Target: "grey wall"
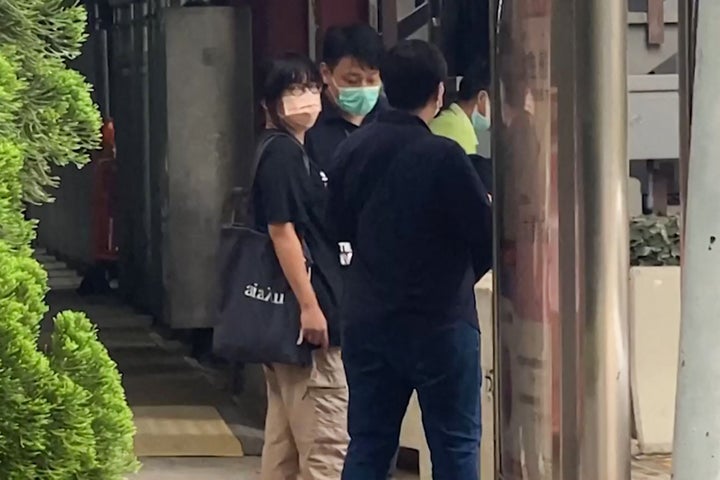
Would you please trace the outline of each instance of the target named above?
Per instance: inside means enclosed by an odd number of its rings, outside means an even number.
[[[38,244],[75,262],[86,264],[92,263],[92,216],[91,203],[92,181],[92,166],[88,165],[80,171],[75,165],[56,169],[54,173],[61,178],[61,188],[51,192],[56,199],[55,203],[41,206],[33,206],[29,208],[30,215],[39,220],[38,235]],[[92,36],[84,45],[82,55],[70,65],[84,74],[92,84],[95,79],[95,40]]]
[[[165,13],[167,82],[167,197],[164,204],[162,249],[164,285],[167,296],[165,319],[173,328],[200,328],[212,326],[215,320],[218,264],[217,255],[223,207],[240,171],[252,141],[252,71],[249,10],[226,7],[169,8]]]

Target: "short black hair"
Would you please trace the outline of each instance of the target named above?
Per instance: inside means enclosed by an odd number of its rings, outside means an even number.
[[[270,59],[265,64],[263,70],[263,80],[261,94],[262,100],[268,105],[273,104],[281,98],[284,91],[291,86],[296,84],[307,85],[313,84],[322,85],[322,78],[316,65],[307,57],[301,54],[295,53],[287,53]]]
[[[465,73],[461,81],[458,93],[458,99],[461,101],[468,101],[476,99],[479,93],[484,90],[489,92],[491,84],[491,78],[489,66],[486,61],[477,61],[470,66]]]
[[[330,68],[334,68],[343,58],[350,57],[358,61],[364,66],[374,69],[379,69],[385,50],[381,37],[373,28],[366,24],[355,24],[349,26],[331,27],[326,31],[323,41],[323,52],[322,61],[327,64]]]
[[[384,60],[381,69],[381,75],[386,95],[391,106],[400,110],[411,111],[423,108],[437,91],[438,85],[447,78],[447,64],[440,50],[435,46],[425,41],[419,40],[405,40],[400,42],[389,51]]]

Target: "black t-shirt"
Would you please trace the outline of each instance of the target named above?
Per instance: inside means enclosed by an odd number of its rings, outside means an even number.
[[[315,125],[306,134],[306,149],[311,158],[326,172],[331,170],[334,166],[334,156],[339,145],[348,137],[359,128],[344,118],[338,106],[327,98],[327,94],[323,94],[322,99],[323,109]],[[365,118],[362,125],[372,122],[380,112],[388,109],[387,101],[382,95],[373,109]]]
[[[327,319],[331,345],[340,346],[340,331],[338,323],[338,302],[341,290],[340,268],[338,260],[337,244],[332,242],[324,226],[325,210],[327,201],[326,176],[311,159],[308,163],[302,145],[290,136],[278,131],[270,131],[266,134],[277,134],[267,144],[260,158],[253,187],[253,200],[256,228],[261,231],[267,231],[268,224],[292,223],[300,236],[306,243],[312,258],[311,282],[321,307]]]
[[[353,247],[353,260],[346,277],[342,319],[347,324],[374,321],[409,322],[416,331],[430,331],[421,327],[468,321],[477,328],[477,317],[474,298],[474,284],[492,265],[492,213],[486,190],[466,154],[454,141],[433,135],[420,119],[407,113],[391,110],[380,114],[377,120],[352,135],[342,144],[337,153],[337,168],[330,173],[329,223],[337,240],[350,242]]]

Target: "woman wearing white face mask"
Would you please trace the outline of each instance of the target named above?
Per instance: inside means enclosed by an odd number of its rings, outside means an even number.
[[[304,148],[305,134],[314,124],[321,109],[320,93],[322,82],[318,70],[310,60],[300,55],[289,54],[272,61],[268,66],[263,87],[262,102],[266,116],[266,130],[260,142],[262,150],[253,187],[253,200],[256,229],[268,231],[280,264],[300,306],[298,324],[301,340],[318,347],[314,352],[313,365],[307,368],[280,364],[265,365],[268,403],[261,480],[339,480],[348,442],[346,430],[348,393],[340,352],[337,304],[340,289],[340,269],[337,259],[337,246],[330,240],[324,225],[326,193],[326,176],[306,154]],[[305,247],[312,260],[312,276],[308,272]]]
[[[469,154],[479,154],[485,157],[490,157],[489,144],[489,133],[491,125],[491,119],[489,91],[490,85],[490,71],[484,63],[477,63],[470,68],[462,78],[458,94],[458,100],[441,113],[430,125],[431,130],[436,134],[456,141]]]

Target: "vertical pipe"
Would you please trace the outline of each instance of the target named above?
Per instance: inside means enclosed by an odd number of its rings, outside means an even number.
[[[680,121],[679,146],[680,195],[682,212],[681,219],[685,218],[687,199],[688,165],[689,161],[691,111],[692,97],[692,73],[694,69],[694,43],[693,0],[678,1],[678,60],[680,107],[679,117]]]
[[[497,203],[493,201],[493,242],[494,246],[493,259],[493,316],[491,336],[493,344],[493,371],[491,377],[493,381],[493,407],[494,405],[492,432],[494,460],[493,470],[497,479],[502,473],[502,450],[503,444],[501,427],[503,419],[501,410],[502,394],[502,363],[500,329],[500,284],[498,280],[498,269],[500,265],[501,253],[498,247],[501,238],[499,234],[501,225],[497,214],[498,210]],[[490,39],[490,67],[493,74],[491,80],[491,92],[499,92],[499,84],[497,72],[498,58],[498,33],[502,8],[504,0],[490,0],[489,4],[491,9],[489,17]],[[491,96],[492,123],[498,126],[502,103],[500,95],[496,94]],[[492,155],[493,165],[493,192],[496,192],[502,180],[500,174],[496,157]],[[497,152],[500,145],[499,135],[491,135],[491,152]],[[482,428],[487,429],[487,425]]]
[[[685,232],[686,246],[683,253],[682,315],[673,462],[675,480],[708,480],[720,478],[720,352],[718,345],[720,341],[720,304],[717,293],[720,282],[720,243],[720,218],[717,209],[720,168],[717,157],[720,146],[720,86],[720,57],[714,53],[720,41],[720,3],[712,0],[698,3],[697,17],[696,66],[693,89],[692,130],[687,193],[688,197]]]
[[[581,373],[579,350],[580,329],[582,318],[578,311],[578,282],[581,276],[578,270],[582,256],[578,238],[578,214],[583,205],[578,195],[582,188],[574,138],[577,127],[576,99],[577,95],[575,41],[576,29],[574,1],[555,0],[553,4],[553,24],[565,27],[552,29],[552,85],[557,88],[557,114],[556,137],[558,153],[557,166],[558,184],[558,248],[561,253],[558,260],[560,337],[554,345],[561,350],[553,357],[559,360],[553,363],[553,375],[559,375],[560,391],[553,393],[560,396],[560,408],[561,416],[559,436],[553,450],[553,479],[572,480],[581,479],[579,460],[580,443],[579,400]]]
[[[139,110],[138,115],[140,139],[141,143],[140,148],[143,169],[144,217],[145,234],[148,238],[148,247],[145,252],[148,269],[152,262],[152,250],[149,246],[152,228],[151,201],[150,144],[149,67],[148,9],[148,4],[145,2],[133,4],[133,29],[137,38],[136,50],[137,66],[137,76],[139,99]]]
[[[96,69],[97,74],[96,89],[98,92],[98,101],[103,119],[105,120],[110,117],[110,95],[108,37],[107,31],[103,22],[100,5],[96,3],[93,6],[93,29],[96,36],[96,60],[98,65]]]
[[[578,132],[579,152],[582,163],[584,212],[582,232],[585,254],[583,343],[581,348],[583,380],[582,393],[584,430],[581,445],[581,470],[583,480],[630,480],[630,408],[627,304],[629,256],[629,233],[627,201],[627,77],[626,58],[627,2],[623,0],[576,0],[576,62],[584,68],[577,68]]]

